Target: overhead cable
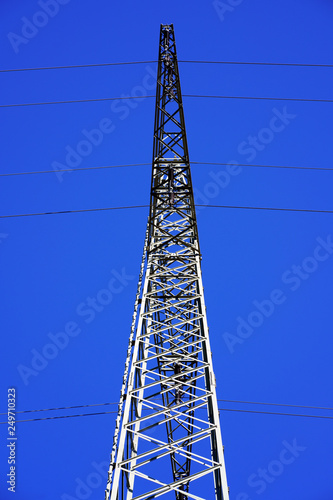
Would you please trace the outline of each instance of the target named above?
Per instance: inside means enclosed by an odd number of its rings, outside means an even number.
[[[310,102],[333,102],[333,99],[321,99],[299,98],[281,98],[277,97],[243,96],[237,96],[215,95],[211,95],[189,94],[183,94],[183,97],[200,98],[226,99],[232,99],[255,100],[266,100],[287,101]]]
[[[0,177],[13,176],[25,175],[40,174],[52,173],[69,172],[91,170],[107,169],[120,168],[124,168],[136,166],[151,166],[151,163],[134,163],[130,164],[126,164],[112,165],[89,167],[82,167],[68,168],[56,170],[31,171],[29,172],[16,172],[0,173]],[[315,170],[332,171],[333,168],[329,167],[311,167],[299,166],[277,165],[262,165],[258,164],[242,163],[236,163],[230,162],[226,163],[220,162],[201,162],[191,161],[190,163],[193,165],[225,166],[236,165],[234,166],[261,168],[291,169],[302,170]]]
[[[237,412],[246,413],[263,414],[270,415],[287,416],[298,417],[313,418],[326,419],[333,419],[333,416],[314,415],[304,414],[296,414],[276,412],[272,412],[251,410],[236,409],[222,408],[217,409],[222,412],[225,411]],[[101,415],[112,414],[116,414],[118,411],[108,411],[104,412],[100,412],[88,413],[72,415],[68,415],[45,417],[37,418],[21,420],[16,420],[15,423],[36,421],[51,420],[59,419],[80,417]],[[8,424],[8,422],[0,422],[0,424]]]
[[[131,96],[127,97],[115,97],[105,98],[85,99],[75,100],[57,101],[43,102],[25,103],[5,104],[1,104],[0,107],[4,108],[5,107],[16,107],[39,106],[46,105],[63,104],[76,103],[95,102],[108,101],[130,99],[139,99],[155,97],[155,96],[148,95],[146,96],[139,96],[135,97]]]
[[[333,210],[328,210],[306,209],[291,208],[273,207],[266,207],[246,206],[224,205],[206,205],[196,204],[195,207],[217,208],[241,209],[248,210],[256,210],[275,211],[298,212],[302,212],[325,213],[333,213]]]
[[[113,210],[123,210],[127,209],[146,208],[150,206],[148,205],[137,205],[135,206],[112,207],[85,209],[70,210],[60,211],[47,212],[33,213],[16,214],[10,215],[0,215],[0,218],[23,217],[32,216],[50,215],[61,214],[88,212],[104,211]]]
[[[71,213],[92,212],[102,211],[117,210],[122,210],[142,208],[149,208],[150,205],[133,205],[135,206],[110,207],[83,209],[70,210],[60,211],[44,212],[34,213],[12,214],[8,215],[0,215],[0,218],[16,218],[21,217],[40,216],[44,215],[67,214]],[[333,213],[333,210],[302,209],[293,208],[273,207],[240,206],[232,205],[208,205],[196,204],[195,207],[214,208],[236,209],[253,210],[275,211],[296,212],[321,213]]]
[[[0,73],[20,72],[31,71],[51,70],[83,68],[104,67],[110,66],[133,65],[148,64],[157,63],[157,60],[149,60],[147,61],[139,61],[100,63],[90,64],[68,65],[41,67],[24,68],[0,69]],[[202,64],[236,65],[246,65],[269,66],[304,67],[319,67],[332,68],[333,64],[296,63],[265,62],[241,61],[217,61],[195,60],[178,60],[179,63]]]
[[[94,102],[98,102],[120,100],[138,99],[155,98],[155,95],[147,95],[145,96],[131,96],[125,97],[121,96],[115,97],[98,98],[90,99],[68,100],[58,101],[24,103],[4,104],[0,104],[0,108],[21,107],[37,106],[61,104],[79,103]],[[322,99],[300,98],[289,98],[254,96],[238,96],[216,95],[185,94],[183,94],[183,97],[192,98],[201,98],[224,99],[256,100],[294,101],[299,102],[314,102],[329,103],[333,102],[333,99]]]
[[[232,400],[222,399],[218,399],[218,401],[223,402],[233,403],[248,404],[260,405],[271,406],[280,406],[294,408],[313,409],[320,410],[333,411],[333,407],[324,407],[318,406],[300,405],[291,404],[275,403],[270,403],[264,402],[250,401]]]
[[[250,62],[238,61],[216,61],[194,60],[178,60],[178,62],[184,63],[207,64],[211,64],[234,65],[247,65],[270,66],[280,66],[303,67],[323,67],[332,68],[333,64],[323,64],[301,63],[296,63],[262,62],[254,62],[248,61]]]
[[[0,72],[6,73],[15,72],[35,71],[48,70],[68,69],[79,68],[86,68],[99,67],[114,66],[129,65],[133,65],[148,64],[158,62],[153,60],[147,61],[137,61],[123,62],[101,63],[92,64],[70,65],[55,66],[43,67],[21,68],[9,69],[1,69]]]
[[[111,165],[104,166],[86,167],[79,167],[63,169],[55,170],[36,171],[26,172],[22,172],[6,173],[0,174],[0,177],[3,176],[28,175],[33,174],[37,174],[68,172],[87,170],[109,169],[112,168],[122,168],[136,166],[144,166],[151,165],[151,163],[133,163],[133,164]]]
[[[59,407],[47,408],[39,409],[25,410],[15,411],[15,414],[24,413],[42,412],[49,411],[54,411],[72,409],[84,408],[91,407],[100,406],[115,405],[119,403],[115,403],[107,402],[108,403],[90,404],[83,405],[67,406]],[[4,413],[0,413],[0,415],[7,415],[7,412],[2,412]]]
[[[313,409],[320,410],[333,411],[333,407],[310,406],[306,405],[296,405],[292,404],[272,403],[251,401],[232,400],[224,399],[217,399],[217,401],[222,402],[234,403],[245,404],[250,404],[272,406],[281,406],[294,408]],[[100,406],[115,405],[119,404],[116,402],[107,402],[103,403],[99,403],[80,405],[68,406],[48,408],[36,409],[15,411],[15,414],[22,413],[42,412],[47,411],[55,411],[69,409],[74,409]],[[7,412],[2,412],[0,415],[7,415]]]

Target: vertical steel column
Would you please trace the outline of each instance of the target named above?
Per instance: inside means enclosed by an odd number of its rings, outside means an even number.
[[[199,244],[179,76],[173,25],[162,25],[160,34],[153,155],[153,165],[145,274],[138,301],[140,308],[139,315],[135,317],[133,327],[135,333],[125,366],[130,366],[123,391],[121,413],[117,420],[117,439],[112,452],[109,476],[105,496],[106,500],[149,500],[162,496],[167,499],[229,500],[212,362],[202,284]]]

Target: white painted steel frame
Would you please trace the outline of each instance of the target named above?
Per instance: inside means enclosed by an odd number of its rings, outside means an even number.
[[[161,26],[155,123],[153,168],[145,277],[136,305],[140,304],[139,315],[134,317],[129,347],[115,437],[105,498],[109,500],[146,500],[161,497],[179,500],[192,499],[205,500],[209,484],[216,500],[229,500],[215,386],[202,283],[199,246],[178,70],[173,26]],[[202,487],[202,477],[207,487]]]

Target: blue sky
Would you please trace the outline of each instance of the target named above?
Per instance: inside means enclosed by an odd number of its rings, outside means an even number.
[[[0,219],[0,251],[2,284],[1,345],[1,412],[6,412],[7,388],[15,386],[18,410],[48,408],[118,401],[140,265],[148,208],[133,210],[79,213]],[[219,399],[332,407],[332,328],[333,214],[202,208],[197,211],[206,301]],[[174,23],[179,60],[243,61],[332,64],[332,30],[333,4],[331,0],[258,1],[227,0],[223,2],[122,2],[62,0],[57,2],[1,1],[1,69],[27,68],[127,61],[149,61],[157,59],[160,23]],[[1,177],[0,211],[2,215],[148,204],[151,166],[79,171],[83,167],[151,162],[154,112],[154,98],[112,103],[107,102],[2,108],[1,173],[53,170],[65,165],[71,172]],[[192,165],[192,174],[197,204],[231,205],[332,210],[332,171],[253,168],[250,164],[331,168],[331,103],[183,98],[190,157],[193,162],[229,162],[243,166]],[[220,414],[231,500],[295,500],[333,500],[331,420],[224,411]],[[83,500],[104,498],[105,478],[102,471],[111,451],[115,414],[30,422],[18,425],[16,500]],[[155,94],[155,62],[141,65],[1,73],[1,104],[25,103]],[[182,93],[194,94],[332,99],[333,68],[180,64]],[[1,424],[0,497],[5,500],[13,497],[5,483],[8,470],[7,426]],[[331,411],[221,403],[221,408],[332,415]],[[25,418],[86,413],[85,409],[27,414]],[[114,407],[95,407],[91,411],[111,411]],[[43,6],[54,11],[40,16]]]

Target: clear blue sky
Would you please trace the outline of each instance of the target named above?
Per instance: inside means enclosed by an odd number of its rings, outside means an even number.
[[[16,387],[18,410],[48,408],[118,401],[139,271],[148,208],[132,210],[0,219],[1,298],[1,413],[6,411],[7,387]],[[204,208],[198,212],[198,220],[205,291],[218,394],[220,399],[332,407],[332,328],[333,214]],[[332,0],[257,1],[225,0],[226,10],[209,2],[125,2],[62,0],[57,2],[1,1],[1,69],[129,61],[156,60],[160,23],[174,23],[179,59],[332,64]],[[149,204],[150,166],[75,172],[80,167],[151,162],[154,112],[154,98],[133,101],[1,108],[1,173],[52,170],[66,166],[74,169],[71,173],[1,177],[0,215],[144,204]],[[192,173],[197,203],[332,210],[332,171],[255,168],[248,164],[332,167],[332,103],[201,99],[183,98],[191,161],[245,164],[228,173],[225,166],[193,165]],[[333,500],[332,459],[332,420],[224,411],[221,416],[222,430],[231,500]],[[16,500],[96,500],[104,497],[105,480],[97,464],[109,461],[116,415],[107,415],[21,423],[18,429]],[[37,102],[155,94],[155,63],[144,65],[1,73],[1,104]],[[202,65],[181,63],[180,68],[183,94],[197,94],[332,99],[333,68]],[[8,469],[7,426],[0,425],[0,498],[6,500],[14,497],[5,484]],[[333,416],[331,412],[223,403],[224,407]],[[28,414],[20,418],[85,413],[85,409]],[[96,407],[96,412],[114,408]]]

